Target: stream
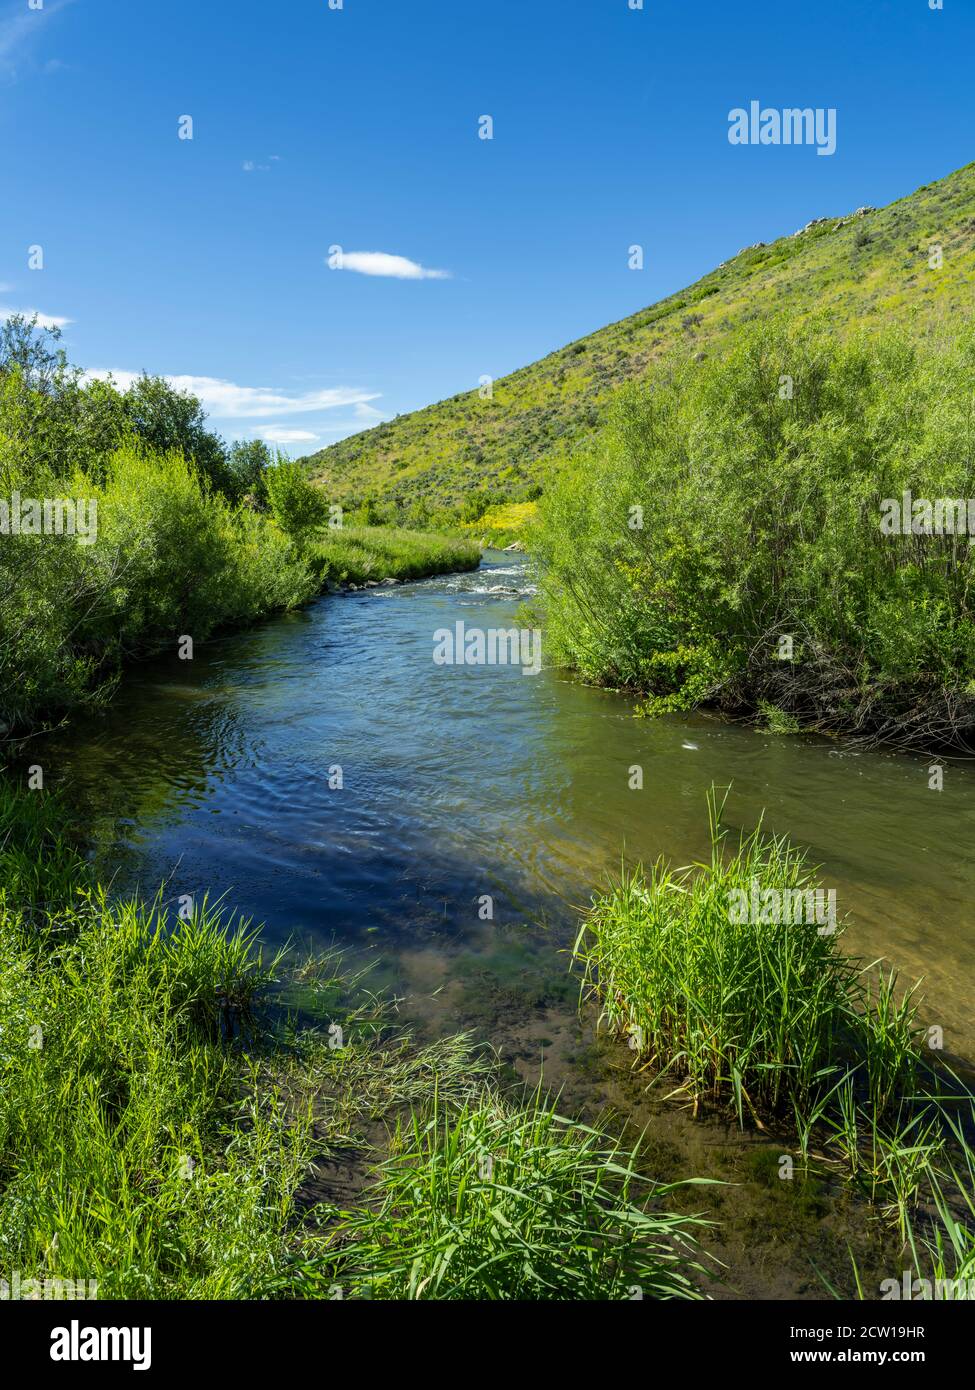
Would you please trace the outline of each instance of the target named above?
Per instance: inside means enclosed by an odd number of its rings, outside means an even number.
[[[964,761],[946,763],[942,791],[929,787],[929,758],[849,750],[824,738],[776,736],[705,714],[643,721],[621,694],[584,687],[551,668],[529,675],[516,666],[434,664],[437,630],[510,628],[533,589],[525,556],[487,551],[479,571],[320,598],[306,609],[209,643],[191,660],[163,657],[132,670],[106,710],[43,742],[44,773],[82,812],[96,863],[118,890],[154,894],[162,881],[167,902],[208,892],[263,925],[269,943],[336,944],[373,966],[372,983],[394,990],[402,1018],[423,1037],[464,1029],[494,1047],[511,1074],[560,1088],[566,1104],[595,1113],[610,1105],[646,1123],[651,1111],[626,1049],[598,1034],[580,1010],[568,959],[580,909],[622,864],[664,856],[679,866],[709,855],[707,791],[730,786],[725,824],[750,831],[758,819],[807,848],[825,886],[836,890],[844,950],[896,967],[905,981],[922,980],[922,1019],[943,1028],[946,1053],[975,1059],[975,856],[975,773]],[[824,1296],[809,1268],[808,1245],[823,1239],[822,1257],[848,1269],[842,1213],[825,1221],[814,1202],[802,1220],[749,1167],[751,1139],[727,1124],[693,1122],[681,1111],[653,1106],[652,1139],[660,1173],[671,1178],[710,1171],[740,1184],[722,1254],[738,1297]],[[643,768],[643,789],[630,789],[633,766]]]

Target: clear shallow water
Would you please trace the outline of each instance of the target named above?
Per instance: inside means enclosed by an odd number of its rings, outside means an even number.
[[[975,1058],[975,773],[967,764],[948,764],[943,792],[928,790],[928,759],[847,751],[823,740],[773,737],[705,716],[651,722],[634,719],[629,700],[574,684],[552,671],[525,677],[518,668],[434,666],[433,631],[462,619],[469,627],[510,627],[518,602],[533,591],[521,558],[490,552],[476,573],[322,599],[304,611],[199,648],[195,660],[160,659],[129,676],[109,711],[44,744],[44,768],[85,811],[97,855],[122,887],[167,885],[167,897],[210,890],[263,923],[272,941],[295,935],[380,949],[411,987],[434,996],[448,979],[461,990],[442,994],[440,1022],[452,1024],[453,1001],[476,990],[485,961],[515,981],[533,969],[566,970],[555,950],[573,935],[574,911],[621,861],[665,855],[681,865],[707,853],[706,789],[731,784],[727,823],[751,829],[764,807],[768,826],[807,846],[852,924],[844,939],[848,950],[887,959],[911,979],[924,976],[925,1016],[944,1027],[948,1051]],[[639,762],[645,771],[643,791],[628,790],[628,768]],[[494,898],[494,921],[478,920],[479,898]],[[329,789],[330,768],[342,766],[343,789]]]

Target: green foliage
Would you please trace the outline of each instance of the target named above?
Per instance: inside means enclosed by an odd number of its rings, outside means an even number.
[[[247,926],[224,921],[204,904],[192,921],[169,924],[163,912],[131,902],[110,904],[65,836],[60,807],[41,793],[15,794],[0,789],[0,1267],[28,1279],[95,1280],[99,1297],[259,1297],[288,1253],[287,1216],[309,1153],[307,1121],[287,1116],[278,1096],[257,1087],[257,1072],[235,1042],[243,1029],[254,1045],[254,1004],[277,971],[280,961],[263,962]],[[32,853],[42,861],[32,879],[24,876],[23,864]]]
[[[257,439],[248,441],[237,441],[231,446],[227,458],[227,467],[232,479],[233,496],[239,500],[249,499],[256,508],[267,507],[267,471],[275,462],[269,446],[262,440]]]
[[[51,795],[29,794],[14,789],[8,781],[0,778],[0,915],[15,912],[34,925],[43,924],[49,911],[72,902],[77,893],[92,886],[85,864],[66,832],[65,813],[59,801]]]
[[[916,743],[965,739],[975,726],[975,629],[966,599],[975,574],[973,553],[959,536],[883,534],[881,502],[905,491],[930,499],[975,497],[975,424],[970,385],[975,364],[975,334],[967,329],[951,343],[916,345],[900,332],[840,340],[812,324],[800,331],[769,324],[744,330],[726,356],[699,362],[679,356],[658,372],[651,386],[621,392],[608,432],[577,457],[543,500],[535,538],[551,651],[590,680],[647,692],[646,713],[689,708],[708,699],[730,710],[776,709],[778,729],[803,724]]]
[[[142,374],[123,395],[126,414],[136,435],[156,454],[179,452],[193,464],[212,489],[234,496],[236,477],[229,467],[224,442],[206,428],[206,417],[201,402],[189,392],[176,389],[162,378]]]
[[[170,921],[159,905],[109,900],[65,834],[62,806],[42,793],[16,793],[0,782],[0,1269],[28,1280],[94,1281],[99,1299],[218,1299],[331,1296],[336,1279],[351,1296],[454,1298],[627,1298],[637,1284],[647,1297],[694,1297],[699,1220],[656,1209],[671,1188],[650,1184],[637,1172],[637,1157],[600,1132],[565,1120],[539,1097],[517,1109],[491,1092],[487,1065],[460,1036],[422,1047],[389,1030],[383,1003],[344,975],[332,954],[290,963],[281,952],[265,962],[252,929],[201,903],[189,920]],[[316,1152],[352,1163],[380,1118],[393,1125],[408,1106],[414,1110],[381,1173],[376,1207],[367,1193],[354,1213],[298,1202]],[[281,1014],[286,999],[343,1029],[344,1045],[333,1050],[324,1031]],[[494,1156],[493,1181],[481,1176],[484,1153]]]
[[[185,634],[200,642],[221,628],[249,623],[271,612],[303,603],[317,591],[319,581],[292,541],[260,513],[270,453],[261,441],[234,445],[228,457],[219,438],[207,430],[199,400],[145,375],[123,394],[103,380],[87,382],[59,348],[59,330],[39,330],[36,320],[15,316],[0,325],[0,503],[9,508],[14,498],[82,500],[91,534],[0,534],[0,737],[51,720],[106,693],[126,660],[156,652]],[[319,493],[305,486],[307,508],[317,517],[324,505]]]
[[[929,1212],[913,1213],[907,1224],[907,1245],[914,1263],[914,1272],[919,1280],[928,1280],[927,1285],[920,1285],[913,1296],[921,1299],[970,1300],[975,1296],[975,1152],[968,1141],[975,1130],[975,1102],[949,1119],[953,1144],[941,1162],[930,1187],[934,1219]]]
[[[312,561],[329,582],[340,584],[359,584],[391,578],[403,581],[435,574],[476,569],[480,561],[480,548],[471,541],[434,534],[383,527],[365,528],[345,526],[323,531],[312,547]]]
[[[109,693],[124,662],[163,650],[184,634],[199,643],[218,630],[246,624],[306,601],[319,589],[323,574],[342,580],[403,578],[477,565],[477,547],[437,536],[389,532],[338,533],[322,530],[329,506],[301,465],[273,457],[263,441],[237,442],[227,454],[221,441],[207,430],[200,402],[158,378],[142,377],[123,395],[105,381],[85,383],[58,347],[58,332],[39,330],[35,321],[15,316],[0,326],[0,503],[15,498],[82,500],[93,525],[91,535],[0,534],[0,738],[53,719]]]
[[[737,922],[730,911],[738,891],[762,901],[766,890],[803,893],[816,883],[802,856],[784,840],[754,832],[729,849],[715,813],[711,864],[675,872],[662,862],[624,875],[617,888],[598,898],[581,931],[575,949],[614,1029],[637,1040],[635,1050],[643,1057],[658,1057],[694,1099],[731,1100],[738,1113],[776,1110],[793,1097],[807,1103],[825,1073],[841,1065],[847,1025],[855,1016],[857,968],[837,952],[834,936],[820,932],[815,923]]]
[[[79,369],[70,366],[59,344],[61,332],[57,327],[41,331],[35,318],[14,315],[0,325],[0,461],[8,472],[22,479],[71,475],[76,469],[99,478],[103,461],[132,431],[122,396],[104,381],[85,382]]]
[[[794,734],[799,732],[801,727],[797,719],[793,716],[766,701],[758,701],[758,712],[761,717],[766,731],[775,734]]]
[[[371,1206],[356,1214],[346,1214],[337,1231],[346,1246],[334,1276],[355,1295],[376,1299],[497,1300],[625,1300],[639,1295],[656,1298],[698,1298],[692,1276],[705,1273],[696,1242],[701,1220],[647,1209],[672,1193],[674,1187],[650,1184],[637,1172],[638,1150],[628,1152],[601,1131],[568,1121],[539,1095],[521,1111],[487,1095],[457,1111],[435,1102],[431,1111],[417,1111],[395,1135],[392,1155],[381,1170]]]
[[[460,519],[462,523],[470,523],[478,521],[491,506],[504,500],[503,496],[482,489],[467,495],[463,502],[460,513]]]
[[[210,492],[194,466],[178,453],[155,455],[131,439],[103,460],[99,480],[81,473],[44,476],[37,464],[29,471],[0,460],[0,498],[19,491],[28,496],[82,498],[96,507],[96,543],[83,544],[74,536],[6,535],[0,540],[0,721],[9,728],[28,726],[85,703],[116,675],[124,661],[156,652],[184,633],[201,642],[219,628],[249,623],[266,614],[308,600],[318,587],[314,576],[288,540],[266,520],[249,512],[236,513],[220,494]]]
[[[584,988],[602,1003],[602,1020],[631,1045],[638,1065],[675,1084],[674,1093],[700,1104],[730,1105],[739,1121],[791,1123],[805,1164],[812,1156],[856,1185],[907,1231],[910,1211],[937,1194],[945,1156],[971,1165],[970,1139],[953,1123],[953,1106],[972,1095],[945,1067],[936,1071],[926,1053],[914,990],[900,990],[894,974],[872,976],[872,968],[840,951],[835,933],[821,932],[815,914],[763,911],[789,894],[817,889],[816,877],[785,838],[764,835],[761,827],[730,844],[711,794],[712,855],[710,862],[673,871],[664,863],[624,873],[618,885],[596,898],[582,925],[574,952],[584,971]],[[743,902],[759,904],[759,914],[736,911]]]
[[[280,457],[272,468],[266,470],[264,475],[267,498],[272,514],[283,532],[301,549],[306,549],[315,533],[325,522],[328,516],[328,504],[323,494],[308,482],[307,472],[303,465]]]

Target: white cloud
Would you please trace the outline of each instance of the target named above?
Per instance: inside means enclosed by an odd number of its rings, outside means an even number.
[[[363,402],[355,404],[354,413],[357,420],[371,423],[385,418],[383,412]]]
[[[70,318],[46,314],[31,308],[15,309],[0,307],[0,322],[5,321],[18,313],[28,319],[32,318],[36,315],[38,325],[43,328],[64,327],[74,321]]]
[[[451,271],[428,269],[418,263],[401,256],[378,252],[343,252],[335,268],[347,270],[370,276],[420,280],[425,279],[451,279]]]
[[[257,388],[241,386],[229,381],[205,376],[185,375],[170,375],[165,378],[175,389],[188,392],[200,399],[208,414],[217,419],[246,419],[269,415],[282,416],[328,410],[349,405],[356,406],[378,398],[379,393],[362,391],[354,388],[340,387],[289,395],[269,388]],[[88,379],[104,379],[111,376],[120,388],[125,390],[138,379],[139,373],[124,370],[92,369],[84,374]]]
[[[285,444],[312,442],[318,439],[318,434],[303,430],[271,425],[252,426],[252,432],[270,443]]]

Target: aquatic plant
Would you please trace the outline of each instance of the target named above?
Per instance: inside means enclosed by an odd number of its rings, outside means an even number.
[[[659,1208],[682,1184],[666,1185],[649,1182],[639,1171],[639,1145],[629,1151],[603,1131],[566,1119],[538,1092],[521,1108],[487,1093],[458,1110],[439,1101],[418,1109],[395,1132],[392,1148],[363,1211],[342,1214],[331,1238],[342,1246],[331,1273],[344,1296],[389,1299],[577,1300],[646,1298],[698,1298],[698,1280],[717,1271],[702,1258],[698,1240],[708,1223],[698,1216],[673,1215]]]
[[[610,891],[597,896],[582,923],[574,949],[585,994],[599,1000],[601,1020],[629,1042],[636,1062],[658,1086],[674,1082],[670,1093],[692,1103],[731,1106],[739,1122],[793,1128],[803,1159],[821,1161],[844,1173],[906,1229],[907,1213],[926,1190],[947,1142],[943,1090],[965,1095],[960,1082],[945,1070],[938,1073],[924,1047],[915,989],[901,989],[895,975],[843,954],[828,915],[804,910],[799,919],[783,917],[782,906],[824,905],[804,855],[782,837],[766,834],[761,826],[732,843],[720,821],[722,805],[710,795],[712,854],[710,862],[673,870],[663,863],[624,872]]]

